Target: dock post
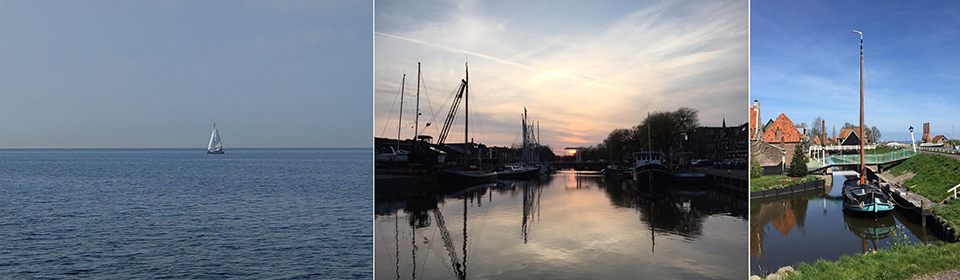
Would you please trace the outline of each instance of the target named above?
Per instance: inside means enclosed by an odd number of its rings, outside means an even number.
[[[924,214],[923,207],[923,200],[921,200],[920,214],[921,219],[922,223],[921,221],[923,227],[926,228],[926,218]]]

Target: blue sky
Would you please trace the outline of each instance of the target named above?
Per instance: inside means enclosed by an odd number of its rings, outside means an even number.
[[[531,120],[539,121],[542,142],[555,148],[596,145],[615,128],[627,128],[639,124],[649,111],[674,110],[682,106],[698,108],[701,125],[720,126],[725,115],[728,126],[747,122],[747,114],[741,104],[747,97],[748,22],[747,1],[377,1],[375,5],[375,136],[396,138],[398,124],[403,126],[402,138],[413,138],[417,61],[421,62],[426,93],[421,98],[421,132],[436,137],[449,108],[442,105],[464,76],[464,62],[470,65],[471,138],[488,145],[507,146],[520,143],[520,116],[526,106]],[[398,96],[404,72],[406,80],[402,125],[398,123]],[[461,108],[457,124],[450,132],[448,142],[463,142]],[[434,124],[424,130],[425,123],[432,120]]]
[[[960,5],[950,2],[859,1],[755,1],[751,3],[750,65],[751,93],[750,104],[755,99],[760,100],[761,118],[765,121],[784,113],[795,123],[806,122],[809,126],[818,115],[825,120],[828,134],[835,125],[838,131],[845,122],[859,124],[859,35],[846,36],[854,29],[864,32],[865,122],[868,127],[875,126],[881,131],[883,140],[902,141],[910,137],[908,126],[914,126],[917,140],[921,138],[923,122],[930,122],[931,134],[951,137],[954,125],[960,125],[960,110],[955,109],[960,102],[960,50]]]
[[[372,3],[368,1],[105,1],[49,2],[39,1],[0,1],[0,134],[0,148],[49,147],[128,147],[132,148],[205,147],[215,121],[226,148],[239,147],[369,147],[372,122]]]

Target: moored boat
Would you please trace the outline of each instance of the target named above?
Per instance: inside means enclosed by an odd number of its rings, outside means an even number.
[[[844,199],[843,203],[844,208],[855,212],[884,214],[894,209],[895,205],[894,201],[889,194],[870,181],[860,185],[859,178],[845,180],[842,191]]]
[[[671,182],[674,176],[668,167],[662,164],[662,154],[658,152],[635,152],[634,157],[635,166],[633,169],[633,175],[634,179],[637,183],[652,182]]]
[[[540,168],[518,164],[508,164],[510,165],[505,165],[503,170],[495,172],[498,178],[524,178],[535,177],[540,174]]]
[[[844,208],[851,211],[861,213],[885,214],[894,209],[894,203],[889,194],[881,189],[875,183],[866,181],[866,170],[864,162],[864,152],[863,141],[860,141],[860,148],[859,155],[860,159],[859,172],[859,178],[849,179],[844,181],[842,190],[844,199]],[[857,33],[861,35],[860,88],[860,127],[864,128],[863,105],[863,49],[862,32],[854,30],[853,33]]]
[[[468,119],[469,113],[469,106],[464,104],[464,140],[463,161],[464,163],[463,170],[456,170],[442,169],[438,175],[442,183],[446,184],[450,183],[473,182],[492,182],[496,180],[497,172],[475,171],[469,170],[470,152],[470,148],[473,144],[469,141],[469,123]],[[456,107],[459,102],[456,98],[451,107],[451,112],[444,124],[443,131],[438,142],[442,145],[446,138],[446,133],[452,123],[453,113],[456,112]],[[467,70],[466,72],[465,79],[462,80],[457,96],[462,97],[469,104],[469,75]]]

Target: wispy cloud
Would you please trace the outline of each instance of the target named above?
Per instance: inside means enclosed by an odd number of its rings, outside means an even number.
[[[589,145],[600,142],[612,129],[637,125],[649,110],[674,110],[682,105],[700,109],[701,124],[719,125],[723,116],[732,124],[745,122],[747,118],[742,102],[747,96],[747,4],[743,1],[677,3],[662,1],[608,16],[596,15],[603,20],[571,21],[566,17],[552,15],[569,11],[553,10],[548,13],[524,12],[525,5],[507,3],[497,4],[472,2],[463,6],[446,6],[437,10],[416,2],[408,6],[377,5],[376,56],[376,130],[395,125],[386,123],[399,86],[401,73],[415,73],[417,60],[423,62],[423,76],[429,92],[432,107],[436,109],[464,76],[463,62],[469,59],[471,87],[471,110],[482,112],[489,126],[483,128],[489,145],[512,145],[520,113],[526,106],[532,118],[540,121],[543,142],[554,147]],[[431,17],[414,16],[404,12],[421,9]],[[413,97],[414,83],[409,78],[407,94]],[[564,7],[573,10],[590,10],[590,2],[581,7]],[[404,138],[412,137],[412,131],[407,131]],[[408,102],[404,108],[412,108],[413,102]],[[505,15],[494,11],[513,11]],[[398,120],[394,111],[391,121]]]

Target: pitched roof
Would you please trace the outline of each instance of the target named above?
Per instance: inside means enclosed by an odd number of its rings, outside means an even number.
[[[840,133],[837,139],[840,143],[847,143],[846,139],[850,137],[852,135],[851,134],[859,140],[859,139],[863,139],[862,136],[861,138],[862,132],[860,128],[855,127],[853,128],[845,128],[841,129]]]
[[[842,128],[839,134],[838,139],[846,139],[851,132],[852,132],[859,137],[863,134],[862,133],[859,128],[854,127],[856,128]],[[853,130],[855,129],[856,131]]]
[[[790,119],[785,114],[781,113],[765,132],[763,138],[763,142],[780,142],[782,137],[783,142],[800,142],[802,138],[802,135]],[[780,135],[780,138],[776,137]]]
[[[938,142],[941,138],[945,140],[947,140],[947,138],[943,135],[938,135],[932,139],[932,142]]]

